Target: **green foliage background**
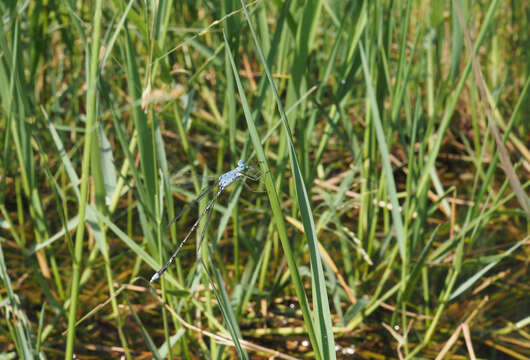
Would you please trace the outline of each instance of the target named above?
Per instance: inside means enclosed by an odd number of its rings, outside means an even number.
[[[378,358],[529,358],[528,244],[530,159],[529,142],[530,2],[502,2],[382,0],[368,1],[148,1],[13,1],[0,2],[0,295],[0,358],[154,358]],[[168,229],[166,224],[210,182],[210,177],[233,169],[240,158],[261,174],[260,182],[238,181],[218,199],[207,227],[204,222],[160,281],[150,284],[147,279],[163,265],[207,203],[207,196]]]

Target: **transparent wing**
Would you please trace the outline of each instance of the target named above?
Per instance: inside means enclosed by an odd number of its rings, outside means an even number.
[[[196,204],[217,185],[217,182],[214,182],[203,190],[198,197],[197,197],[192,201],[185,206],[168,224],[167,227],[169,227],[175,222],[179,220],[180,218],[188,209]]]

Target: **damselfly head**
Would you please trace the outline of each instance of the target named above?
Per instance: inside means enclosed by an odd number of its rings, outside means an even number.
[[[246,170],[248,169],[248,165],[246,164],[245,163],[241,158],[238,162],[238,168],[240,168],[240,170]]]

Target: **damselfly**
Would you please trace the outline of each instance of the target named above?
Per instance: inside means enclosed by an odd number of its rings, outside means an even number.
[[[150,282],[158,280],[171,264],[184,244],[188,239],[199,224],[203,217],[207,214],[203,232],[199,241],[199,246],[203,239],[212,213],[213,205],[224,189],[241,177],[244,177],[256,181],[260,178],[254,177],[244,172],[250,169],[248,165],[243,160],[239,160],[237,167],[221,175],[213,185],[207,188],[195,199],[180,211],[178,215],[168,223],[168,227],[179,219],[189,207],[195,204],[207,194],[217,185],[217,191],[211,200],[195,222],[185,237],[180,243],[174,252],[164,266],[151,277]]]

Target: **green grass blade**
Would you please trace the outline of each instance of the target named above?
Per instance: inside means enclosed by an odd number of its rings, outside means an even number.
[[[131,303],[126,293],[123,293],[124,297],[135,321],[141,331],[142,336],[148,348],[151,352],[155,359],[162,360],[162,358],[158,352],[158,350],[151,337],[147,328],[143,324],[134,307]]]
[[[33,350],[35,347],[30,339],[35,338],[35,335],[28,319],[24,311],[22,311],[20,301],[14,291],[11,282],[4,258],[3,249],[4,239],[0,239],[0,272],[3,285],[3,289],[6,289],[8,301],[7,302],[3,301],[2,310],[8,320],[9,329],[13,334],[16,344],[16,349],[20,358],[29,359],[34,358]],[[11,319],[11,317],[19,318],[16,322]]]
[[[389,157],[389,151],[386,142],[385,132],[382,125],[379,110],[378,102],[375,95],[365,53],[362,44],[360,46],[360,51],[365,81],[366,85],[371,109],[380,153],[381,153],[382,163],[384,171],[387,189],[392,207],[392,211],[393,225],[395,229],[397,241],[399,247],[401,259],[406,264],[407,258],[405,232],[401,215],[399,211],[400,206],[397,197],[397,192]]]
[[[141,101],[141,91],[142,87],[136,59],[136,52],[130,38],[128,30],[125,30],[126,40],[124,45],[125,51],[127,82],[128,88],[132,103],[132,112],[138,140],[138,146],[140,154],[140,169],[142,177],[144,190],[147,195],[145,206],[149,216],[154,217],[155,202],[155,192],[157,188],[155,179],[156,171],[155,155],[153,147],[153,140],[151,136],[151,131],[147,123],[146,115],[140,107]]]
[[[87,75],[88,82],[87,105],[87,119],[85,127],[85,137],[83,157],[83,167],[81,179],[81,196],[79,205],[78,216],[80,220],[76,233],[75,242],[75,250],[73,262],[70,301],[71,301],[68,318],[68,331],[66,343],[65,359],[71,359],[73,356],[75,337],[78,299],[80,290],[79,285],[83,251],[85,223],[84,221],[86,212],[90,166],[90,160],[92,141],[92,135],[95,130],[96,116],[96,103],[97,81],[98,58],[100,47],[99,43],[101,26],[102,10],[102,0],[97,0],[94,15],[94,25],[92,35],[92,42],[90,51],[89,72]]]
[[[229,53],[232,69],[240,95],[251,138],[261,166],[265,184],[269,199],[274,220],[277,228],[293,282],[304,318],[308,333],[316,355],[319,360],[321,358],[314,331],[314,327],[311,316],[311,311],[298,270],[298,266],[295,261],[287,235],[287,232],[278,196],[273,181],[261,142],[254,124],[253,125],[250,109],[246,100],[238,74],[230,52]],[[225,40],[225,45],[229,51],[228,43]]]
[[[258,55],[271,86],[287,137],[290,161],[293,174],[298,203],[300,210],[303,224],[310,251],[310,256],[313,286],[314,315],[316,327],[319,337],[311,340],[316,353],[320,352],[323,359],[334,359],[335,355],[334,336],[333,338],[331,319],[324,276],[318,247],[314,222],[308,196],[296,155],[296,151],[292,142],[293,137],[277,90],[268,65],[262,51],[244,1],[242,0],[242,4]],[[264,168],[265,158],[263,151],[259,151],[261,144],[253,123],[250,111],[245,111],[245,115],[253,143],[258,155],[258,159],[262,162],[262,170],[266,174],[268,170],[268,166]],[[239,92],[243,102],[244,95],[240,82],[236,76]],[[270,187],[266,187],[270,199],[272,192],[272,177]],[[232,71],[237,74],[234,62]],[[313,340],[317,341],[321,345],[317,347]],[[308,319],[305,319],[307,325]]]
[[[456,289],[452,292],[448,299],[450,301],[454,299],[467,290],[484,275],[492,268],[518,248],[526,242],[530,237],[528,236],[518,242],[506,251],[500,255],[495,257],[492,262],[487,265],[483,268],[476,272],[475,274],[465,281]]]
[[[236,350],[239,359],[249,359],[248,354],[245,349],[241,346],[240,342],[243,338],[235,317],[233,309],[225,288],[223,284],[223,280],[218,270],[214,268],[212,268],[218,287],[216,287],[212,277],[205,263],[201,261],[202,266],[207,274],[212,289],[215,295],[227,326],[229,332],[235,345]]]
[[[434,143],[429,150],[429,154],[424,166],[418,182],[418,188],[417,193],[422,194],[427,188],[430,177],[431,168],[433,167],[440,150],[445,133],[449,126],[453,114],[468,76],[471,71],[471,59],[469,59],[456,86],[456,89],[452,93],[447,105],[442,119],[439,126],[437,135]],[[482,41],[489,26],[494,19],[493,15],[499,2],[498,0],[494,0],[489,4],[489,8],[474,46],[473,52],[476,54],[481,45]]]

